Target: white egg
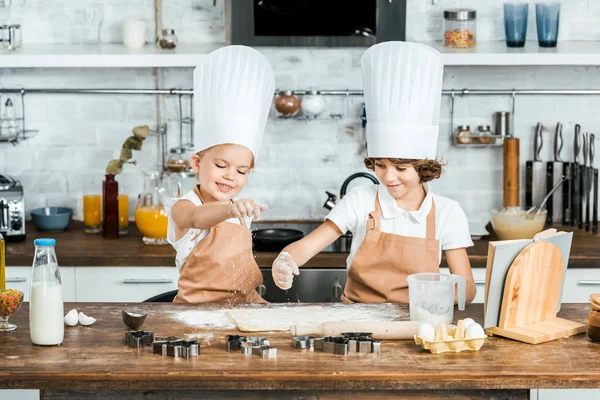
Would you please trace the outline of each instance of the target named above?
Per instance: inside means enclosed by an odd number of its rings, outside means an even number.
[[[465,329],[469,329],[467,328],[472,325],[472,324],[476,322],[471,318],[465,318],[463,321],[463,325]]]
[[[473,338],[483,338],[486,336],[482,326],[477,323],[473,323],[467,328],[466,333],[466,337]]]
[[[79,320],[80,324],[86,326],[91,325],[96,322],[96,319],[92,317],[88,316],[87,316],[82,312],[80,312],[79,315]]]
[[[77,324],[78,320],[78,314],[76,309],[73,309],[67,313],[64,318],[64,323],[68,326],[74,326]]]
[[[433,341],[435,337],[435,330],[433,326],[431,324],[427,323],[423,323],[419,326],[418,330],[417,335],[418,336],[428,341]]]

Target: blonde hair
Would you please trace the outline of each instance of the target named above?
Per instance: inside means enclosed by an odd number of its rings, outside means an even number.
[[[420,159],[412,159],[386,158],[396,165],[411,165],[415,170],[419,176],[421,183],[429,182],[440,177],[443,171],[442,167],[446,164],[438,160]],[[373,171],[375,170],[375,162],[384,159],[382,158],[365,158],[364,161],[366,168]]]

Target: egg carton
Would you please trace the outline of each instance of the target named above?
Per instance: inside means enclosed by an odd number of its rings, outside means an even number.
[[[482,337],[472,338],[466,336],[466,331],[463,320],[459,320],[456,326],[452,325],[447,326],[441,322],[438,325],[435,332],[435,336],[433,341],[428,340],[417,335],[414,335],[415,344],[422,346],[422,348],[428,350],[433,354],[439,354],[447,352],[452,352],[456,353],[464,351],[479,351],[485,342],[487,335]]]

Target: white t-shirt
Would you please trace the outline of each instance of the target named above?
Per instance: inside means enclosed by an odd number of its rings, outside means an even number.
[[[191,252],[201,240],[205,238],[209,233],[210,229],[201,229],[191,228],[178,240],[176,240],[176,226],[171,215],[171,208],[177,201],[184,200],[189,200],[196,206],[200,206],[203,204],[199,197],[192,190],[179,198],[173,198],[168,201],[165,208],[168,218],[168,226],[167,239],[176,251],[176,267],[180,270],[182,266]],[[240,222],[238,218],[231,218],[226,221],[240,225]]]
[[[440,241],[439,259],[441,263],[442,251],[473,246],[469,230],[468,220],[458,202],[445,197],[433,194],[429,189],[429,185],[423,184],[427,194],[419,209],[415,211],[406,211],[398,207],[396,201],[389,193],[385,186],[375,185],[356,187],[341,199],[330,212],[326,218],[334,222],[343,233],[350,231],[353,235],[350,251],[347,261],[347,269],[350,269],[351,264],[358,250],[366,235],[366,227],[370,212],[374,211],[376,194],[379,193],[379,200],[382,212],[380,231],[405,236],[425,238],[426,234],[426,220],[434,198],[436,211],[436,239]]]

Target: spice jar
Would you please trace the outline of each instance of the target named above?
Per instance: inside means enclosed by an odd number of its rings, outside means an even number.
[[[593,342],[600,343],[600,293],[590,294],[590,310],[588,315],[587,336],[589,340]]]
[[[310,117],[315,118],[323,112],[325,108],[325,101],[323,97],[319,92],[315,90],[310,90],[307,95],[303,96],[301,103],[301,107],[304,114]]]
[[[455,134],[455,136],[457,143],[462,144],[471,144],[473,140],[473,136],[469,126],[467,125],[460,125],[457,130]]]
[[[480,125],[478,128],[477,134],[475,137],[475,142],[482,144],[491,144],[495,141],[494,140],[493,134],[489,125]]]
[[[170,150],[170,155],[166,163],[166,168],[171,172],[185,172],[189,168],[190,164],[185,154],[185,150],[182,148],[174,148]]]
[[[445,46],[457,48],[468,48],[475,47],[476,43],[476,11],[472,9],[449,9],[444,11],[444,42]]]
[[[297,96],[296,97],[291,90],[279,92],[275,100],[275,109],[285,117],[289,117],[293,116],[297,114],[301,107],[301,103]]]
[[[162,36],[160,40],[159,39],[159,44],[162,49],[172,49],[176,48],[177,42],[177,38],[173,29],[163,29],[162,32]]]

